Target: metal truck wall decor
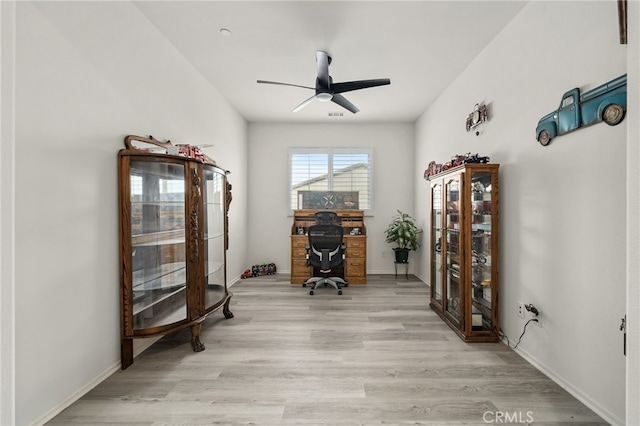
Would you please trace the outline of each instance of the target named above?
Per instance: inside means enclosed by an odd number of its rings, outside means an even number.
[[[554,137],[570,132],[579,128],[587,126],[603,121],[612,126],[618,124],[624,119],[627,101],[627,75],[625,74],[587,92],[581,93],[579,88],[574,88],[564,94],[557,110],[546,115],[539,120],[536,130],[536,138],[542,146],[547,146]]]

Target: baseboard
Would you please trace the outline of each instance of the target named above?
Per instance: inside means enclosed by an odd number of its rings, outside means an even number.
[[[121,363],[119,359],[118,361],[88,383],[65,399],[60,403],[31,424],[31,426],[39,426],[47,423],[60,413],[78,400],[113,374],[121,369]],[[134,359],[157,341],[163,337],[161,336],[152,338],[140,339],[134,339]]]
[[[119,360],[103,372],[81,388],[69,396],[59,404],[50,410],[31,424],[31,426],[41,426],[52,420],[52,419],[74,403],[113,374],[121,369],[121,363]],[[154,338],[134,339],[134,358],[138,356],[156,342],[164,336],[160,336]],[[242,278],[238,275],[227,284],[230,287]]]
[[[616,426],[620,425],[621,426],[625,425],[625,421],[619,418],[583,393],[554,372],[543,365],[537,359],[527,352],[521,349],[516,349],[515,351],[530,364],[552,380],[601,417],[612,425]],[[428,280],[416,274],[419,279],[429,286]]]
[[[240,274],[230,280],[228,280],[227,284],[227,288],[231,287],[232,286],[236,283],[241,280],[241,276]]]
[[[74,403],[121,368],[121,363],[118,361],[112,365],[90,382],[69,396],[59,404],[50,410],[31,424],[31,426],[41,426],[52,420],[52,419]]]
[[[415,273],[414,274],[418,279],[424,283],[429,287],[430,287],[430,285],[427,279],[419,274]]]
[[[589,408],[613,426],[624,426],[625,422],[593,400],[553,371],[549,369],[538,361],[537,359],[527,352],[521,349],[516,349],[515,351],[530,364],[552,380]]]

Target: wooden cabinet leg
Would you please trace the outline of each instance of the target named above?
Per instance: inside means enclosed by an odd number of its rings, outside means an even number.
[[[200,352],[205,350],[205,346],[200,340],[200,333],[202,326],[202,321],[191,326],[191,341],[192,347],[194,352]]]
[[[223,307],[223,313],[226,319],[229,319],[234,317],[234,314],[230,311],[229,307],[231,298],[231,296],[229,296],[226,301]]]
[[[130,366],[133,362],[133,339],[121,339],[121,367],[123,371]]]

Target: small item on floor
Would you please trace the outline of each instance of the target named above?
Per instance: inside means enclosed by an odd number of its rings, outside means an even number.
[[[259,276],[266,275],[271,275],[277,272],[276,263],[269,263],[267,264],[253,265],[250,269],[246,269],[241,275],[242,279]]]

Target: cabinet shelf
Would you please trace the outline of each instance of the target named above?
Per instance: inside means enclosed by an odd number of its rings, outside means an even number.
[[[182,229],[136,234],[131,236],[133,247],[152,246],[162,245],[179,244],[185,242],[185,230],[183,229]]]
[[[160,206],[158,207],[167,206],[183,206],[185,201],[181,199],[179,200],[165,200],[145,201],[132,199],[131,204],[132,208],[139,206]]]
[[[210,275],[219,271],[223,270],[224,266],[225,266],[224,262],[217,261],[213,260],[211,260],[207,262],[206,267],[206,275]]]
[[[167,292],[159,293],[150,298],[142,297],[136,298],[134,295],[133,313],[134,317],[138,316],[142,312],[176,296],[185,293],[186,285],[182,285],[177,287],[171,291]],[[165,317],[161,318],[153,325],[156,326],[162,324]],[[183,303],[180,308],[184,309]]]
[[[206,240],[212,240],[219,239],[224,237],[224,234],[220,233],[216,233],[214,234],[206,234],[204,238]]]
[[[183,285],[186,281],[186,264],[183,262],[179,263],[169,263],[132,272],[132,287],[134,292],[139,291],[144,291],[170,288]]]

